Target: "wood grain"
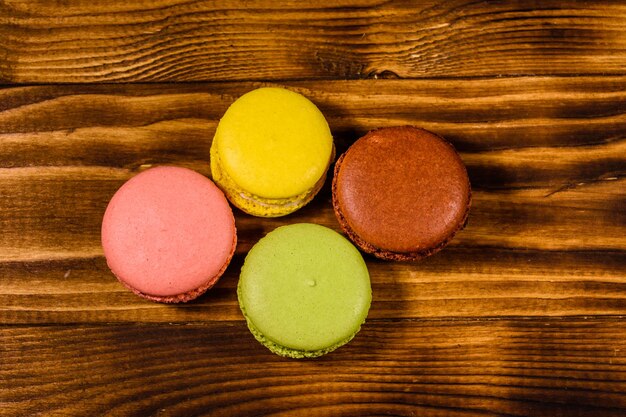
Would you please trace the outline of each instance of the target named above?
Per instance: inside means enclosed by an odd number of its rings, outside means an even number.
[[[380,126],[415,124],[437,131],[455,143],[468,167],[475,194],[469,224],[444,252],[418,263],[383,263],[367,257],[374,289],[373,319],[443,317],[580,316],[623,315],[626,310],[626,210],[626,77],[552,77],[461,80],[385,80],[317,82],[293,82],[285,85],[308,96],[327,114],[340,152],[367,130]],[[297,222],[314,222],[339,229],[331,208],[328,184],[310,206],[284,219],[259,219],[236,212],[239,242],[235,259],[218,286],[195,303],[175,307],[159,305],[139,299],[119,285],[106,266],[99,242],[100,222],[109,199],[123,182],[149,165],[160,164],[185,165],[209,176],[209,147],[218,119],[234,98],[262,83],[212,83],[202,84],[34,86],[0,90],[0,225],[0,276],[0,323],[200,322],[242,320],[234,290],[240,266],[248,250],[263,235],[279,225]]]
[[[4,415],[31,416],[40,413],[49,416],[86,415],[240,416],[249,415],[296,416],[349,416],[384,415],[407,416],[606,416],[623,416],[626,412],[626,331],[621,323],[613,320],[543,319],[539,320],[490,320],[372,321],[367,323],[353,341],[330,355],[314,360],[297,361],[276,356],[256,342],[242,322],[206,323],[182,326],[170,325],[136,325],[13,327],[1,328],[0,403]]]
[[[395,1],[373,0],[327,2],[319,0],[305,2],[256,0],[247,2],[244,9],[239,1],[171,0],[144,1],[108,0],[104,2],[45,0],[6,0],[0,3],[0,83],[257,80],[379,78],[466,77],[504,75],[626,74],[626,6],[620,1],[584,2],[556,0],[527,3],[512,1],[494,2],[458,1]]]
[[[371,416],[626,416],[626,75],[626,5],[621,1],[548,0],[540,2],[451,0],[227,1],[200,0],[0,0],[0,88],[0,416]],[[235,289],[245,254],[260,237],[281,224],[312,221],[338,230],[327,185],[309,206],[283,219],[257,219],[236,211],[239,242],[233,262],[216,287],[194,302],[170,306],[145,301],[125,290],[108,270],[99,242],[101,217],[110,198],[124,181],[150,166],[175,163],[209,175],[209,147],[218,121],[230,103],[246,91],[265,85],[283,85],[312,99],[327,116],[339,153],[371,128],[409,124],[431,129],[453,142],[469,169],[474,201],[468,225],[445,250],[419,263],[388,263],[365,257],[372,277],[373,303],[365,326],[351,343],[317,360],[293,361],[272,354],[253,339],[238,308]]]

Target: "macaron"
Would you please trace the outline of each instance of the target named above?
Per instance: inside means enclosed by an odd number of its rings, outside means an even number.
[[[297,210],[312,200],[323,185],[328,168],[334,157],[333,139],[328,125],[320,110],[310,101],[298,93],[282,88],[267,88],[254,89],[233,102],[219,122],[211,147],[211,170],[213,179],[224,192],[233,205],[254,216],[271,217],[284,216]]]
[[[185,168],[165,166],[149,169],[135,176],[122,185],[110,201],[104,215],[101,232],[102,245],[108,266],[121,283],[139,296],[155,301],[167,303],[185,302],[196,298],[216,283],[227,267],[233,255],[237,241],[234,217],[227,200],[221,191],[212,181],[200,174]]]
[[[471,202],[471,187],[465,166],[452,145],[441,137],[429,131],[411,126],[374,129],[355,142],[338,160],[335,166],[332,188],[332,202],[337,219],[347,236],[362,250],[382,259],[403,261],[421,259],[442,249],[466,223]]]
[[[371,288],[368,270],[360,252],[344,237],[331,229],[315,224],[300,223],[277,228],[258,241],[249,252],[242,268],[237,290],[240,308],[254,337],[263,345],[278,355],[294,358],[309,358],[324,355],[347,343],[356,335],[367,316],[371,301]]]

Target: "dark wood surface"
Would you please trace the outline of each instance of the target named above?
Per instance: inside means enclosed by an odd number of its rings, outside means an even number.
[[[96,1],[80,0],[5,0],[0,5],[2,42],[0,46],[2,79],[8,82],[37,82],[164,81],[326,79],[338,78],[489,76],[499,75],[622,74],[626,71],[626,11],[623,1],[582,2],[571,0],[516,1],[402,0],[279,1],[259,0],[246,1],[244,10],[240,1],[174,0],[135,1],[119,0]]]
[[[437,416],[626,416],[626,5],[622,2],[340,2],[245,2],[171,1],[0,1],[0,131],[0,416],[187,415],[363,416],[368,415]],[[172,306],[142,300],[123,288],[108,270],[99,242],[100,220],[110,197],[124,181],[150,166],[173,163],[210,175],[209,150],[216,123],[237,96],[263,85],[281,85],[310,97],[326,115],[340,153],[371,128],[408,124],[429,128],[453,142],[467,165],[475,197],[468,225],[445,250],[419,263],[387,263],[367,257],[374,297],[367,323],[353,342],[320,359],[300,361],[280,358],[259,345],[249,333],[238,308],[235,291],[239,270],[248,250],[263,235],[279,225],[306,221],[340,229],[331,209],[328,184],[309,206],[283,219],[258,219],[236,211],[239,244],[233,262],[217,286],[195,302]]]
[[[312,415],[493,416],[580,416],[584,415],[623,416],[625,405],[626,345],[621,322],[607,319],[574,319],[422,320],[370,321],[350,345],[322,358],[295,362],[264,352],[241,322],[207,322],[180,326],[164,324],[147,325],[131,324],[70,326],[6,326],[0,333],[6,341],[1,348],[9,362],[21,364],[2,372],[12,386],[2,410],[7,415],[129,415],[212,415],[217,416],[262,415],[299,416]]]

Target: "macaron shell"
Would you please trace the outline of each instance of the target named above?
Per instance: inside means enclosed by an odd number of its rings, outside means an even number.
[[[280,199],[272,199],[259,197],[251,194],[243,189],[231,179],[222,167],[217,147],[214,140],[210,150],[211,158],[211,170],[213,178],[226,195],[229,201],[236,207],[245,212],[254,216],[265,217],[278,217],[287,215],[303,207],[311,201],[324,185],[327,174],[327,168],[324,172],[322,176],[312,188],[299,195],[288,198]],[[328,165],[333,161],[335,153],[335,149],[333,144],[331,155]]]
[[[297,359],[310,358],[315,358],[331,352],[351,341],[356,335],[360,329],[360,326],[350,337],[328,347],[312,351],[310,350],[300,350],[286,347],[278,344],[264,336],[247,317],[244,310],[244,315],[246,318],[247,326],[257,341],[274,353],[281,356]],[[240,291],[237,292],[240,299]]]
[[[408,260],[425,256],[442,247],[465,223],[471,198],[469,182],[464,165],[452,146],[440,137],[422,129],[406,126],[374,130],[353,144],[337,162],[333,182],[333,204],[338,218],[344,229],[355,243],[364,250],[386,259]]]
[[[304,352],[290,356],[295,357],[314,356],[316,352],[338,347],[350,340],[359,329],[366,317],[371,301],[371,288],[367,268],[358,250],[346,239],[331,229],[313,224],[296,224],[278,228],[260,240],[251,250],[246,258],[240,277],[238,292],[241,307],[255,336],[287,350]]]
[[[156,167],[143,172],[132,178],[119,189],[111,200],[104,215],[102,226],[102,243],[108,265],[120,281],[137,293],[158,301],[184,301],[213,285],[230,261],[236,244],[236,234],[233,214],[222,192],[207,178],[191,170],[175,167]]]
[[[220,121],[214,137],[214,144],[217,148],[221,167],[238,187],[250,194],[261,198],[274,199],[292,198],[311,190],[327,170],[331,158],[333,143],[331,133],[325,118],[316,106],[302,95],[282,88],[260,88],[243,95],[230,106]]]
[[[117,276],[116,277],[121,284],[134,293],[139,296],[156,302],[167,303],[174,303],[187,302],[193,300],[203,294],[217,283],[228,267],[231,260],[234,254],[237,242],[236,236],[234,236],[232,250],[224,264],[217,274],[208,280],[205,284],[187,292],[170,296],[156,296],[144,293],[132,287]]]

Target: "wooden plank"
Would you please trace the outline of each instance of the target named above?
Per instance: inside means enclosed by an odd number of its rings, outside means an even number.
[[[626,7],[619,1],[585,2],[550,0],[528,5],[514,1],[491,2],[424,0],[417,1],[347,0],[329,3],[321,0],[302,2],[258,0],[247,2],[244,9],[238,1],[181,0],[135,1],[118,0],[94,1],[7,0],[0,3],[0,82],[13,83],[254,80],[377,78],[461,77],[515,75],[626,74]]]
[[[626,284],[624,280],[625,251],[541,251],[487,247],[466,247],[455,245],[438,255],[417,264],[385,264],[366,257],[373,287],[373,303],[369,315],[371,319],[391,318],[535,316],[583,316],[622,315],[626,308]],[[102,257],[79,259],[68,257],[54,261],[0,262],[2,282],[0,289],[0,322],[5,324],[26,323],[93,323],[126,322],[185,323],[193,322],[243,320],[237,301],[235,289],[244,254],[235,257],[231,265],[216,287],[194,302],[175,306],[157,304],[139,298],[122,287],[108,270]]]
[[[368,80],[268,83],[214,83],[33,86],[0,89],[0,129],[3,145],[0,149],[0,167],[15,167],[49,165],[91,165],[133,168],[144,163],[198,159],[199,163],[204,162],[216,124],[228,106],[239,96],[250,90],[263,86],[283,86],[303,94],[317,104],[327,117],[340,151],[371,128],[408,124],[425,127],[443,135],[461,151],[471,153],[482,151],[499,159],[504,152],[525,150],[527,163],[544,154],[554,165],[561,162],[550,153],[552,147],[571,147],[563,164],[553,171],[542,161],[544,176],[538,178],[545,184],[567,165],[569,178],[583,178],[587,172],[575,168],[576,159],[585,159],[584,146],[606,145],[603,165],[615,165],[619,158],[606,158],[620,149],[609,148],[620,145],[626,125],[626,76],[591,76],[587,77],[529,77],[462,80]],[[504,185],[514,185],[514,177],[504,174]],[[564,175],[551,183],[558,184]]]
[[[375,293],[371,318],[622,315],[626,307],[626,146],[623,134],[626,124],[626,77],[524,78],[517,79],[414,81],[381,80],[371,81],[295,82],[287,85],[313,99],[327,115],[340,152],[361,134],[380,125],[417,124],[441,133],[455,144],[468,166],[475,196],[468,225],[444,252],[418,263],[386,263],[367,258]],[[0,323],[196,322],[210,320],[241,320],[234,291],[244,255],[259,238],[277,226],[297,222],[314,222],[339,229],[331,207],[328,183],[312,204],[285,219],[258,219],[236,212],[239,242],[234,262],[217,287],[196,302],[174,308],[141,300],[124,289],[110,273],[102,256],[99,238],[101,217],[111,196],[124,181],[151,164],[174,164],[189,167],[209,176],[209,147],[218,119],[235,97],[263,83],[221,83],[207,84],[38,86],[0,89]]]
[[[207,323],[182,326],[166,325],[48,326],[40,327],[0,326],[0,404],[4,413],[14,416],[44,414],[48,416],[85,415],[197,415],[218,416],[251,415],[308,416],[349,415],[448,416],[623,416],[626,412],[626,332],[622,324],[612,320],[543,319],[539,320],[495,320],[369,321],[351,343],[328,355],[314,361],[285,359],[272,354],[255,341],[242,322]]]

